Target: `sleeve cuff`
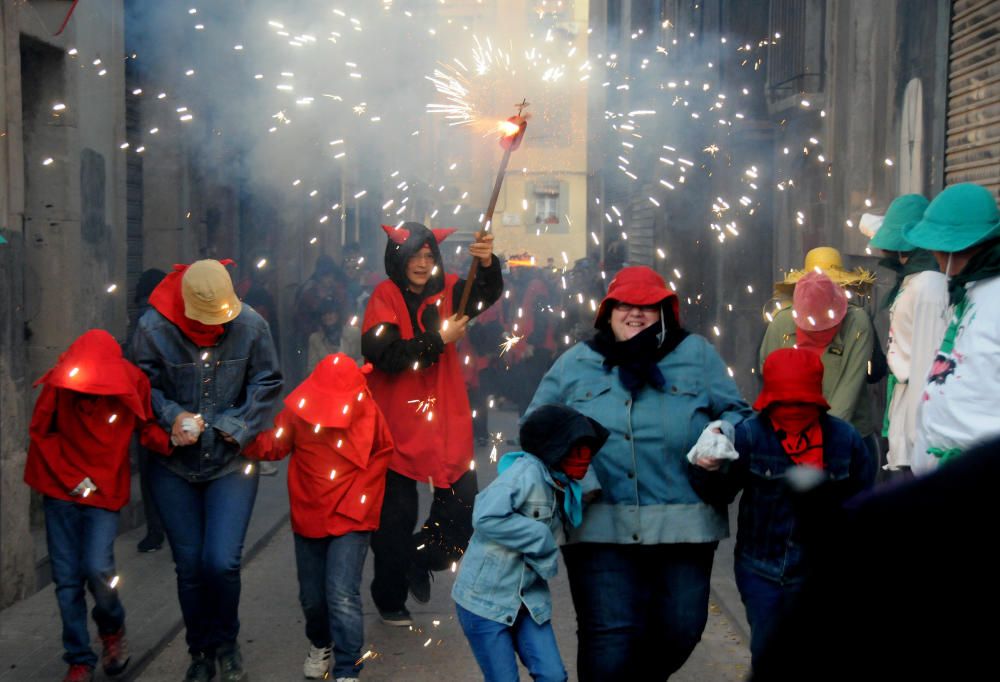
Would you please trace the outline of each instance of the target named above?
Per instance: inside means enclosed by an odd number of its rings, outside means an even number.
[[[220,415],[215,420],[211,427],[232,437],[239,443],[241,450],[247,446],[250,440],[247,425],[243,421],[228,415]]]

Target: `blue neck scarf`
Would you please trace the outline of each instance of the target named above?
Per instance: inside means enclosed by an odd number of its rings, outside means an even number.
[[[582,522],[583,511],[582,492],[581,484],[577,481],[568,477],[564,472],[552,469],[547,469],[554,480],[563,486],[563,511],[566,519],[572,527],[579,527]],[[511,452],[502,456],[498,464],[498,474],[501,474],[517,460],[528,453],[520,452]]]

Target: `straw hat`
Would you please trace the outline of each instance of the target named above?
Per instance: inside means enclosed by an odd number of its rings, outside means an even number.
[[[853,289],[863,294],[868,292],[875,281],[875,275],[860,267],[850,271],[844,269],[841,254],[837,249],[830,247],[818,247],[809,251],[806,255],[803,269],[789,271],[783,281],[775,283],[775,296],[779,298],[790,298],[797,282],[810,272],[821,272],[829,277],[835,283],[841,287]]]

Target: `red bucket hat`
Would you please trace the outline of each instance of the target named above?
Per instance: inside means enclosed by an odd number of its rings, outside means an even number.
[[[35,382],[34,386],[44,383],[56,387],[91,395],[109,395],[119,397],[126,406],[142,420],[149,418],[137,388],[139,369],[123,358],[120,346],[111,334],[101,329],[92,329],[79,336],[60,357],[53,367]]]
[[[819,356],[809,350],[794,348],[780,348],[768,355],[763,366],[763,388],[753,405],[753,410],[762,411],[775,402],[811,403],[827,410],[830,406],[822,394],[823,366]]]
[[[287,408],[308,423],[322,427],[345,428],[350,425],[355,415],[372,399],[368,391],[366,377],[372,370],[372,364],[365,364],[361,369],[351,357],[343,353],[327,356],[317,364],[310,375],[285,398],[284,403]]]
[[[667,287],[662,277],[652,269],[646,266],[630,266],[620,270],[610,283],[607,294],[599,306],[594,326],[600,328],[606,325],[612,308],[617,301],[635,305],[653,305],[669,299],[674,318],[679,322],[679,303],[676,294]]]
[[[796,285],[793,295],[793,309],[796,327],[808,331],[822,331],[830,329],[840,323],[846,315],[848,303],[844,290],[825,274],[813,271],[803,276]]]

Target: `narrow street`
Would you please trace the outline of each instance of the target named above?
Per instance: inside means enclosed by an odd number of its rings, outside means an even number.
[[[290,524],[285,522],[243,571],[240,644],[251,680],[302,680],[302,664],[309,646],[304,634],[304,623],[299,604]],[[431,601],[425,605],[408,603],[416,624],[411,628],[390,627],[381,623],[368,591],[372,565],[370,553],[362,588],[364,603],[366,646],[374,655],[363,671],[363,680],[407,680],[417,682],[438,682],[444,678],[452,682],[482,678],[458,623],[450,593],[455,574],[448,572],[435,574]],[[704,637],[685,667],[672,679],[681,682],[739,682],[749,670],[749,653],[738,627],[724,614],[718,602],[726,598],[721,587],[715,587]],[[551,584],[554,602],[554,626],[570,679],[576,679],[575,617],[563,566]],[[151,682],[174,682],[182,678],[189,661],[182,631],[150,660],[134,679]],[[716,583],[733,583],[730,565],[731,544],[726,542],[718,552]],[[488,448],[477,448],[477,463],[481,489],[494,477],[495,465],[490,462]],[[511,412],[493,412],[490,428],[506,434],[516,432],[516,416]],[[422,489],[422,505],[426,508],[428,493]],[[726,606],[742,608],[737,601]],[[522,679],[530,680],[526,672],[522,670]]]

